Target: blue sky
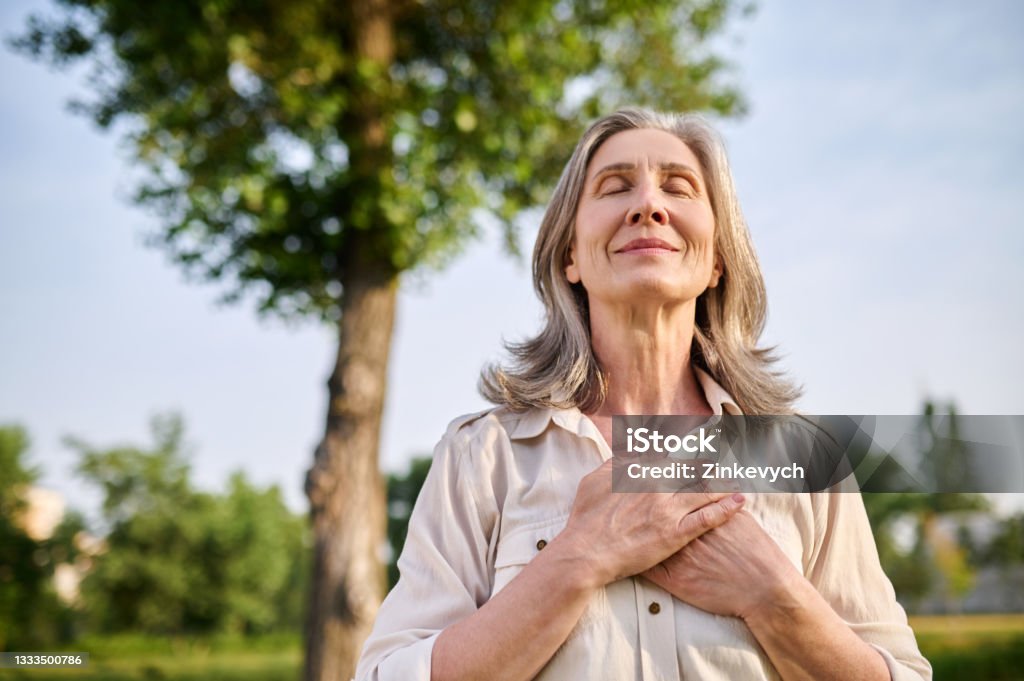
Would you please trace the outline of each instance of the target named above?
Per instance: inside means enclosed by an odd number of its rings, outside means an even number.
[[[771,307],[767,341],[780,345],[786,369],[807,388],[801,407],[811,413],[916,413],[926,396],[954,400],[965,413],[1024,413],[1024,304],[1024,125],[1024,6],[1017,2],[765,2],[752,18],[737,20],[721,43],[736,65],[733,75],[752,104],[748,117],[723,124],[740,196],[766,276]],[[189,283],[143,240],[156,218],[128,204],[132,175],[118,141],[65,110],[68,98],[82,91],[82,73],[58,74],[3,49],[0,57],[0,253],[0,422],[21,422],[33,436],[32,458],[45,468],[45,483],[85,506],[93,499],[70,474],[75,459],[60,441],[69,432],[101,445],[148,441],[147,420],[156,411],[179,410],[187,421],[197,482],[218,489],[232,469],[243,468],[258,483],[280,483],[294,508],[304,507],[300,484],[321,431],[334,338],[329,328],[258,321],[250,305],[219,307],[216,286]],[[474,245],[445,274],[409,277],[402,288],[381,454],[384,468],[399,469],[411,455],[428,453],[450,418],[486,407],[474,389],[481,364],[501,357],[501,340],[522,338],[536,329],[540,317],[525,264],[509,259],[494,235]],[[0,35],[10,36],[41,3],[18,0],[0,5]]]

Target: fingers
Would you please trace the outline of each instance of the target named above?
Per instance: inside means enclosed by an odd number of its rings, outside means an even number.
[[[715,503],[731,496],[739,490],[717,491],[712,491],[705,488],[699,491],[695,490],[677,492],[673,494],[673,498],[686,514],[690,513],[703,506]]]
[[[705,505],[687,514],[680,520],[679,527],[680,538],[688,542],[722,525],[736,514],[743,506],[745,499],[743,495],[738,493],[734,493],[727,496],[723,494],[717,501]]]
[[[663,562],[653,566],[640,574],[664,589],[669,590],[671,585],[671,574],[667,566]]]

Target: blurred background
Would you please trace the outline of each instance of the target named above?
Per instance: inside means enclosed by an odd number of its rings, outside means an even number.
[[[131,120],[101,131],[89,116],[68,112],[70,100],[93,101],[104,76],[71,58],[60,69],[16,41],[27,34],[30,17],[82,11],[78,3],[11,0],[0,5],[0,199],[0,318],[3,330],[0,376],[0,650],[63,649],[93,652],[92,678],[295,678],[301,670],[301,636],[312,562],[303,480],[323,431],[328,398],[325,386],[338,350],[337,328],[310,314],[258,315],[262,293],[245,292],[236,306],[218,302],[230,285],[187,273],[153,242],[167,215],[135,205],[134,193],[149,171],[139,167]],[[1024,286],[1024,169],[1024,44],[1019,39],[1024,9],[1018,2],[760,2],[753,6],[708,2],[720,15],[706,32],[679,32],[699,46],[688,58],[714,56],[718,98],[696,103],[724,134],[741,200],[766,277],[770,301],[766,342],[779,345],[784,369],[806,388],[799,408],[808,413],[921,414],[924,431],[935,414],[1023,414]],[[438,266],[410,267],[401,277],[379,457],[389,481],[389,559],[400,551],[405,522],[433,446],[452,417],[488,407],[474,387],[482,365],[503,358],[502,341],[523,339],[537,329],[541,313],[532,291],[527,260],[541,213],[529,207],[551,184],[521,200],[513,220],[473,215],[476,226]],[[1024,502],[1019,495],[880,495],[866,498],[883,561],[939,678],[1024,679]],[[278,147],[278,163],[302,169],[306,148],[293,140]],[[589,97],[602,82],[583,79],[564,92],[567,100]],[[61,678],[86,674],[37,670],[16,678]],[[519,3],[557,15],[571,4]],[[235,73],[231,82],[242,91],[247,73]],[[456,115],[457,129],[477,126]],[[509,253],[512,236],[525,256]]]

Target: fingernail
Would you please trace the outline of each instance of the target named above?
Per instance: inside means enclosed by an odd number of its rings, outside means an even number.
[[[736,493],[731,496],[731,499],[737,503],[742,503],[746,500],[745,499],[744,495],[740,493]]]

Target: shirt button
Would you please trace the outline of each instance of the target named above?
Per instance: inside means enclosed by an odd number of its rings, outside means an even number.
[[[649,606],[648,610],[651,614],[655,614],[655,615],[659,613],[661,609],[659,602],[652,602]]]
[[[546,540],[542,539],[537,542],[536,547],[538,550],[542,550],[547,544]]]

